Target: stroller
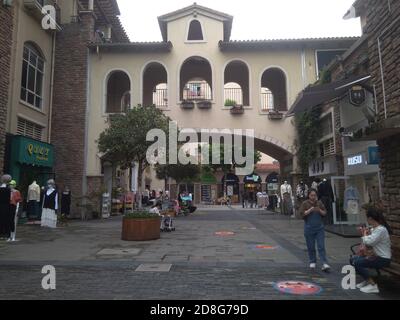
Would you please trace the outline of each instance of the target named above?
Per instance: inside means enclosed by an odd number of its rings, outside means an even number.
[[[170,232],[175,231],[175,227],[173,225],[173,221],[172,217],[168,216],[164,216],[162,220],[162,225],[160,229],[163,232]]]

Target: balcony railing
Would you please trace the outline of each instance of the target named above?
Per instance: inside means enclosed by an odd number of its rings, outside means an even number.
[[[243,105],[243,92],[241,88],[225,88],[224,91],[224,99],[225,105],[227,101],[233,102],[232,101],[236,102],[236,104],[241,105]]]
[[[188,100],[196,101],[199,100],[212,100],[212,91],[210,87],[207,83],[193,83],[191,82],[186,85],[183,92],[183,100],[187,101]]]
[[[167,108],[168,106],[168,89],[156,89],[153,93],[153,104],[158,108]]]
[[[266,93],[261,93],[261,110],[264,112],[271,112],[275,111],[273,94],[270,92]]]

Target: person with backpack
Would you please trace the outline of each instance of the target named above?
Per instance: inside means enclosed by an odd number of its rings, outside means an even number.
[[[381,211],[375,208],[368,208],[366,213],[367,221],[371,228],[364,227],[360,229],[362,236],[362,247],[373,249],[369,252],[366,250],[358,255],[351,258],[350,263],[355,267],[356,273],[362,277],[365,280],[356,286],[361,292],[368,293],[379,293],[378,285],[370,275],[368,269],[382,269],[390,266],[392,257],[390,234],[392,234],[392,230],[388,225]]]

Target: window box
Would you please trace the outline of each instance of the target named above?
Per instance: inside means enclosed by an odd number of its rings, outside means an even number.
[[[197,107],[200,109],[210,109],[212,106],[212,102],[210,101],[201,101],[197,102]]]
[[[244,109],[242,105],[234,105],[236,106],[232,106],[232,108],[230,110],[231,114],[235,115],[239,115],[244,113]]]
[[[271,120],[282,120],[283,118],[283,113],[279,111],[272,111],[268,112],[268,118]]]
[[[181,107],[184,109],[193,109],[195,105],[194,101],[190,101],[186,100],[187,101],[183,101],[181,104]]]

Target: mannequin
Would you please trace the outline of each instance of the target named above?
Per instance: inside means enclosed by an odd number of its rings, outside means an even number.
[[[9,226],[10,232],[10,236],[8,240],[6,241],[11,242],[15,242],[16,240],[16,229],[17,225],[18,217],[19,206],[22,201],[22,198],[20,193],[16,188],[16,181],[12,180],[10,183],[11,195],[10,215]]]
[[[39,186],[36,181],[33,181],[31,185],[28,188],[28,195],[27,199],[28,207],[28,217],[32,217],[39,218],[39,214],[40,198],[41,191]]]
[[[9,226],[11,207],[10,198],[11,200],[11,190],[9,184],[12,179],[10,175],[2,175],[0,182],[0,237],[5,238],[5,237],[9,238],[10,234],[9,233]]]
[[[43,204],[43,208],[41,220],[41,227],[57,228],[57,217],[56,212],[58,209],[58,194],[55,188],[55,181],[51,179],[47,183],[47,189],[44,194]]]
[[[333,211],[332,204],[334,201],[334,197],[333,190],[331,184],[326,180],[328,179],[323,179],[323,181],[319,184],[318,188],[318,192],[319,200],[321,200],[327,210],[326,221],[327,224],[333,224]]]
[[[71,196],[71,192],[68,186],[66,186],[63,193],[62,192],[61,201],[61,214],[63,214],[67,216],[67,218],[70,214]]]
[[[280,191],[281,189],[282,209],[282,213],[285,215],[292,215],[293,207],[292,198],[293,194],[292,191],[292,187],[288,184],[287,180],[286,182],[285,180],[283,185],[281,185]]]
[[[297,204],[296,209],[300,208],[301,205],[306,199],[307,201],[309,189],[307,185],[307,184],[304,183],[304,181],[300,181],[296,188],[296,192]]]

